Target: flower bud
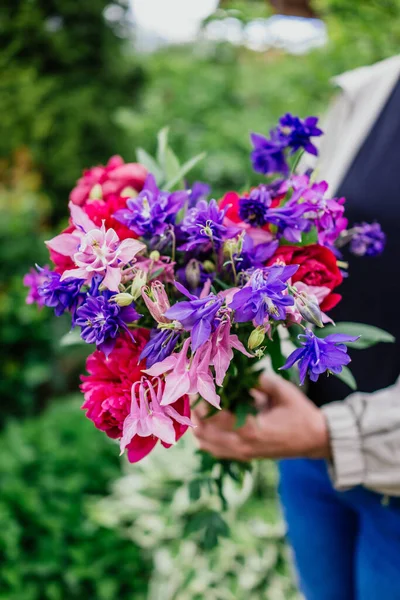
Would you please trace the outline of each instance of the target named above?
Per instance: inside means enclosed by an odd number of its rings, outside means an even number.
[[[203,263],[203,267],[206,272],[209,273],[213,273],[215,270],[215,265],[212,261],[208,260],[205,260]]]
[[[160,260],[160,252],[156,250],[153,250],[150,254],[149,256],[152,261],[157,262]]]
[[[92,188],[89,194],[89,197],[91,200],[102,199],[103,196],[102,189],[101,185],[97,183]]]
[[[298,311],[303,318],[307,321],[319,327],[323,327],[321,311],[318,304],[302,294],[301,299],[296,299],[295,304]]]
[[[200,279],[201,275],[200,270],[200,266],[199,262],[195,259],[191,259],[188,263],[185,268],[185,275],[190,287],[193,289],[198,287],[200,283]]]
[[[236,255],[240,255],[243,249],[243,245],[244,235],[241,234],[235,238],[232,238],[225,241],[223,249],[224,254],[230,256]]]
[[[144,271],[139,269],[136,273],[134,278],[130,289],[132,295],[135,301],[136,300],[141,296],[142,288],[146,285],[147,281],[147,275]]]
[[[110,298],[114,301],[121,307],[128,306],[134,301],[134,297],[130,294],[128,293],[119,293]]]
[[[248,341],[248,349],[253,350],[260,346],[263,342],[265,338],[265,327],[263,326],[259,326],[253,330],[250,335]]]

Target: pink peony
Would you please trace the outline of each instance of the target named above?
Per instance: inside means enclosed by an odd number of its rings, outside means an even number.
[[[124,163],[123,159],[119,156],[112,156],[106,166],[98,166],[85,170],[82,177],[78,180],[77,184],[70,194],[70,198],[71,202],[82,207],[92,198],[106,199],[111,194],[121,195],[129,197],[133,190],[140,192],[142,188],[147,175],[147,171],[144,166],[138,163]]]
[[[113,194],[111,194],[105,199],[97,199],[87,202],[84,207],[86,213],[96,226],[101,227],[103,220],[107,229],[113,228],[121,241],[128,238],[137,238],[138,236],[130,229],[113,217],[114,213],[121,209],[126,208],[126,204],[127,198]]]
[[[87,358],[86,367],[89,375],[82,377],[81,389],[84,394],[85,400],[82,408],[87,411],[86,416],[93,421],[97,428],[106,432],[109,437],[118,438],[122,435],[123,422],[129,413],[131,401],[131,389],[133,384],[142,377],[141,369],[145,367],[145,362],[141,363],[138,358],[149,338],[147,330],[138,328],[135,332],[135,343],[128,334],[123,334],[117,338],[116,344],[107,359],[103,352],[97,350]]]
[[[83,376],[81,387],[85,400],[81,408],[86,410],[86,415],[99,430],[103,431],[111,438],[117,439],[122,438],[125,420],[131,414],[132,402],[132,387],[140,382],[143,376],[142,370],[145,366],[145,361],[140,361],[139,357],[149,338],[149,332],[144,329],[137,329],[135,333],[135,342],[126,334],[121,335],[117,340],[115,347],[107,359],[101,351],[96,351],[87,358],[86,367],[89,375]],[[145,437],[136,433],[126,445],[127,454],[129,462],[136,462],[148,454],[155,446],[159,438],[153,432]],[[190,408],[188,395],[178,399],[171,408],[172,421],[176,442],[183,435],[189,426]],[[163,446],[170,446],[164,439]]]

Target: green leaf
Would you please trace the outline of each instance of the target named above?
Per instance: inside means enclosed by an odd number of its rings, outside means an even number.
[[[169,128],[165,127],[159,131],[157,135],[158,144],[157,149],[157,161],[162,170],[165,176],[166,158],[166,153],[168,145],[168,136]]]
[[[184,535],[186,535],[202,531],[202,542],[205,549],[209,550],[217,546],[220,537],[228,537],[230,533],[229,527],[219,512],[207,509],[205,509],[192,517],[186,525]]]
[[[63,336],[60,341],[60,346],[62,347],[66,347],[81,344],[85,344],[86,342],[81,338],[80,333],[78,329],[74,329]]]
[[[202,480],[198,479],[195,479],[189,482],[189,496],[190,500],[194,502],[200,499],[201,495],[201,488]]]
[[[271,363],[273,368],[275,372],[279,372],[282,377],[286,379],[291,379],[287,370],[279,371],[280,367],[284,365],[286,361],[282,353],[281,348],[281,343],[278,331],[276,331],[271,341],[267,345],[267,352],[271,359]]]
[[[255,408],[250,404],[245,403],[241,403],[236,407],[235,414],[236,418],[235,425],[235,430],[241,427],[245,424],[246,420],[249,415],[255,415],[257,412]]]
[[[357,383],[352,373],[348,367],[344,366],[342,369],[341,373],[337,374],[333,373],[333,375],[350,387],[353,391],[357,390]]]
[[[184,183],[180,174],[181,167],[179,161],[177,157],[170,147],[167,147],[165,151],[165,162],[164,167],[165,179],[167,182],[177,180],[176,182],[180,188],[184,188]]]
[[[173,178],[169,181],[167,183],[164,187],[167,191],[172,189],[179,181],[183,179],[186,174],[196,166],[199,162],[205,158],[206,154],[204,151],[189,160],[181,166],[178,174]]]
[[[327,326],[322,329],[316,330],[315,333],[318,337],[325,337],[330,334],[339,333],[347,334],[351,336],[361,336],[360,339],[355,342],[347,344],[350,347],[360,349],[365,349],[373,346],[381,342],[391,343],[395,342],[394,336],[388,332],[377,327],[360,323],[350,322],[340,322],[335,325],[337,326],[331,325]]]
[[[161,169],[154,158],[143,149],[139,147],[136,151],[137,160],[151,173],[153,174],[155,178],[158,185],[160,185],[163,181],[163,173]]]
[[[154,271],[149,279],[149,281],[151,281],[155,279],[164,272],[164,267],[162,267]]]

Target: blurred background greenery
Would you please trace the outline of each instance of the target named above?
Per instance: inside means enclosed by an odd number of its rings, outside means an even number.
[[[59,346],[60,337],[68,330],[68,323],[25,303],[22,277],[32,264],[47,261],[43,241],[66,222],[67,195],[84,167],[106,162],[111,154],[121,154],[127,162],[134,160],[137,145],[153,153],[157,130],[169,124],[171,145],[182,160],[205,150],[208,157],[196,167],[193,177],[210,183],[215,197],[232,188],[240,189],[255,180],[249,165],[249,131],[266,132],[282,112],[289,111],[302,115],[323,113],[332,93],[329,80],[334,74],[391,56],[400,49],[400,0],[279,0],[228,0],[212,3],[197,34],[183,41],[148,35],[137,19],[142,1],[89,0],[80,3],[67,0],[3,0],[0,7],[0,106],[2,129],[0,140],[0,236],[2,252],[0,267],[0,421],[1,425],[0,500],[0,599],[53,600],[90,596],[101,599],[152,598],[203,598],[201,590],[185,597],[179,589],[168,596],[156,590],[164,572],[151,548],[127,532],[124,521],[105,526],[97,510],[87,509],[94,496],[104,496],[120,470],[116,448],[88,423],[79,410],[79,401],[67,395],[76,388],[85,356]],[[318,42],[294,49],[279,37],[257,45],[247,33],[264,27],[266,19],[278,12],[321,20],[327,29]],[[275,548],[268,578],[270,593],[270,598],[291,598],[282,578],[285,572],[281,535],[276,534],[269,546]],[[271,472],[259,475],[264,483],[248,502],[256,514],[268,513],[273,505]],[[170,563],[183,551],[164,537],[160,544],[171,558],[164,577],[176,577]],[[170,24],[179,23],[181,9],[204,2],[170,2]],[[225,586],[231,592],[214,598],[251,598],[237,582]],[[158,484],[157,502],[170,503],[172,496],[160,493]],[[240,539],[232,539],[241,562]],[[293,20],[280,25],[291,32]]]

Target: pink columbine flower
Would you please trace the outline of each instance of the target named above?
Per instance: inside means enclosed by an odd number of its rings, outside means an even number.
[[[191,341],[189,337],[185,342],[180,352],[175,353],[144,371],[147,375],[154,376],[165,375],[165,387],[161,403],[163,406],[171,404],[184,394],[200,394],[204,399],[217,408],[220,408],[220,398],[215,389],[215,383],[210,369],[212,348],[210,340],[204,343],[201,348],[189,359],[187,355]]]
[[[235,348],[246,356],[252,358],[252,354],[248,352],[240,341],[237,335],[230,333],[231,329],[231,324],[229,318],[225,318],[221,323],[213,334],[211,339],[212,355],[212,364],[215,370],[215,381],[218,386],[222,386],[225,376],[231,361],[233,358],[233,348]]]
[[[194,425],[188,417],[181,414],[171,406],[161,406],[161,400],[163,393],[163,384],[158,377],[155,382],[157,390],[155,389],[154,382],[143,376],[140,380],[132,385],[131,396],[132,399],[130,412],[124,422],[122,436],[120,441],[121,455],[126,447],[130,445],[133,439],[137,436],[141,438],[152,438],[154,445],[159,438],[164,444],[171,445],[177,441],[176,430],[175,432],[174,421],[187,427],[193,427]]]
[[[163,315],[170,307],[170,303],[163,284],[159,281],[155,281],[151,283],[150,288],[146,286],[147,287],[142,288],[142,297],[152,317],[159,323],[169,323],[172,321]]]
[[[104,277],[103,284],[108,290],[117,292],[122,277],[121,268],[134,260],[136,254],[145,248],[144,244],[135,239],[120,240],[116,232],[112,229],[105,230],[104,222],[101,228],[97,228],[80,208],[70,204],[72,220],[76,228],[72,233],[64,233],[47,242],[48,247],[65,256],[70,256],[77,268],[65,270],[60,280],[68,278],[79,278],[90,282],[97,273]]]

